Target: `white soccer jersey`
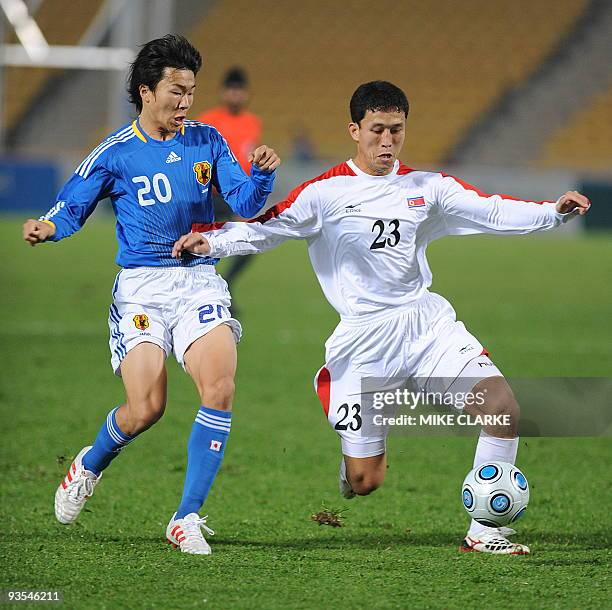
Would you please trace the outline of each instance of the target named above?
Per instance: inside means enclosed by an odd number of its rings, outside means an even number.
[[[397,160],[391,174],[374,176],[364,173],[350,160],[295,188],[286,199],[252,221],[220,223],[213,225],[194,225],[194,230],[204,232],[212,248],[211,257],[252,254],[267,250],[289,239],[306,239],[314,271],[326,297],[342,318],[359,317],[408,304],[421,298],[431,285],[432,277],[425,253],[430,242],[443,236],[481,233],[520,234],[556,227],[570,216],[557,213],[552,202],[521,201],[504,195],[489,195],[456,178],[440,173],[411,170]]]

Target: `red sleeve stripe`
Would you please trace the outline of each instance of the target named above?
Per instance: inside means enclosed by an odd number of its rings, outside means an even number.
[[[461,185],[464,189],[472,191],[478,194],[479,196],[487,198],[495,195],[487,193],[468,183],[454,176],[441,172],[442,176],[451,178]],[[494,194],[505,200],[514,201],[522,201],[539,204],[554,203],[546,200],[540,201],[535,201],[522,199],[514,197],[509,195],[503,194]]]
[[[246,221],[250,223],[257,222],[264,223],[278,216],[292,205],[303,190],[311,184],[330,178],[341,176],[357,176],[346,162],[344,162],[331,168],[324,173],[298,186],[289,193],[286,199],[276,204],[270,208],[263,214],[253,219]],[[192,226],[192,232],[205,232],[219,229],[223,227],[226,222],[217,222],[213,223],[194,223]]]
[[[215,222],[213,223],[193,223],[191,228],[191,232],[199,232],[201,233],[216,230],[222,228],[227,222]]]

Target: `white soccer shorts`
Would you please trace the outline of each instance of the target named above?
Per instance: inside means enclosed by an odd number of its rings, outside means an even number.
[[[179,267],[123,269],[117,276],[113,289],[113,300],[109,312],[111,363],[114,373],[120,376],[120,365],[127,353],[138,344],[145,342],[153,343],[162,348],[167,356],[173,351],[178,362],[184,367],[183,357],[189,345],[221,324],[227,324],[231,329],[237,343],[240,339],[242,331],[240,323],[232,317],[229,310],[231,299],[227,284],[212,265],[198,265],[193,267]]]
[[[343,454],[352,457],[368,457],[383,454],[386,449],[386,436],[367,436],[360,432],[363,418],[374,415],[362,413],[362,379],[368,378],[385,380],[383,390],[391,391],[404,386],[407,380],[416,379],[422,381],[424,392],[446,392],[451,385],[455,388],[463,374],[472,386],[484,378],[503,375],[488,357],[488,353],[473,335],[458,320],[450,303],[435,293],[426,293],[420,300],[405,307],[392,309],[375,316],[368,316],[366,320],[343,318],[326,344],[326,363],[315,375],[315,388],[329,422],[340,436]]]

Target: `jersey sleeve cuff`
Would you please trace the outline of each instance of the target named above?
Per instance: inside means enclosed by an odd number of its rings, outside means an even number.
[[[259,188],[269,193],[271,193],[273,189],[274,182],[276,177],[276,169],[271,172],[260,170],[256,165],[252,165],[251,173],[251,177],[256,183]]]
[[[561,213],[556,210],[556,206],[558,202],[558,199],[556,202],[552,202],[548,204],[551,208],[554,216],[558,223],[558,224],[562,224],[567,222],[576,216],[577,214],[573,211],[565,213]]]
[[[212,258],[220,258],[220,254],[219,250],[218,241],[211,232],[202,234],[208,241],[210,248],[210,252],[206,255]]]
[[[49,236],[45,241],[55,242],[60,240],[62,236],[61,233],[61,228],[54,222],[50,220],[44,218],[40,221],[54,228],[54,232],[53,235]]]

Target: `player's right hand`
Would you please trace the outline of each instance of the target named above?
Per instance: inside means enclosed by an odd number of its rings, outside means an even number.
[[[277,153],[271,148],[265,145],[261,145],[248,155],[248,161],[261,170],[267,172],[272,172],[280,165],[281,160]]]
[[[180,237],[175,243],[173,247],[172,254],[172,258],[180,258],[185,250],[186,251],[196,254],[208,255],[211,250],[208,240],[200,233],[190,233]]]
[[[587,197],[576,191],[569,191],[560,197],[557,202],[555,208],[558,213],[567,214],[572,212],[579,215],[585,215],[588,211],[591,205],[590,201]]]
[[[56,230],[55,226],[45,222],[32,219],[28,219],[23,226],[23,239],[32,246],[45,241],[54,235]]]

